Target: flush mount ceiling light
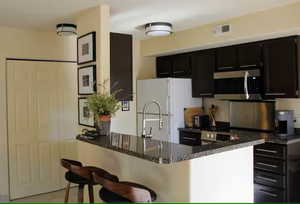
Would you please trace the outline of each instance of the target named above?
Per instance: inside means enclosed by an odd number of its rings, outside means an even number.
[[[73,24],[61,23],[63,24],[57,24],[56,28],[57,34],[57,35],[62,36],[66,36],[77,35],[77,26]]]
[[[149,36],[161,36],[170,35],[172,32],[172,25],[171,23],[163,22],[153,22],[151,23],[147,23],[145,26],[145,34]]]

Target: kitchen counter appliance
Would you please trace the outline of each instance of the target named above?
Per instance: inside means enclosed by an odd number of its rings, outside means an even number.
[[[244,100],[258,100],[262,99],[261,95],[262,91],[262,87],[261,74],[260,69],[256,69],[252,70],[246,70],[232,71],[214,72],[214,83],[215,93],[214,95],[216,99],[221,99]]]
[[[194,115],[193,126],[193,128],[200,129],[205,129],[209,128],[210,124],[209,126],[209,116],[206,114],[196,114],[198,115]]]
[[[282,137],[285,136],[293,135],[294,133],[294,112],[291,110],[277,110],[276,113],[275,123],[276,125],[276,131],[278,135]]]

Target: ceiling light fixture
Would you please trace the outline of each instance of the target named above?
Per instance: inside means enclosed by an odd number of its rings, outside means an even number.
[[[172,32],[172,25],[171,23],[163,22],[153,22],[151,23],[147,23],[145,26],[145,34],[149,36],[161,36],[170,35]]]
[[[61,23],[63,24],[57,24],[56,28],[57,34],[57,35],[62,36],[66,36],[77,35],[77,26],[73,24]]]

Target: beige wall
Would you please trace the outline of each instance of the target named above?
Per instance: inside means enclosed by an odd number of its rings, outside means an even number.
[[[142,41],[142,56],[159,55],[164,54],[169,52],[202,49],[210,47],[213,47],[240,42],[244,42],[263,39],[278,36],[299,33],[300,27],[300,3],[296,3],[272,9],[251,14],[236,18],[228,19],[197,27],[175,33],[169,36],[163,37],[152,38]],[[213,29],[217,24],[230,23],[232,26],[232,32],[225,35],[217,36],[213,34]]]
[[[12,28],[4,27],[0,27],[0,162],[0,200],[8,197],[8,176],[7,153],[7,135],[6,100],[6,58],[28,58],[41,59],[64,60],[76,60],[76,37],[71,37],[63,38],[57,36],[54,29],[53,32],[49,32]]]

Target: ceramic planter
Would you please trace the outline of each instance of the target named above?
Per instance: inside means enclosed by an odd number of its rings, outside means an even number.
[[[97,121],[97,130],[99,134],[99,135],[103,136],[107,136],[110,135],[111,119],[111,115],[99,115]]]

